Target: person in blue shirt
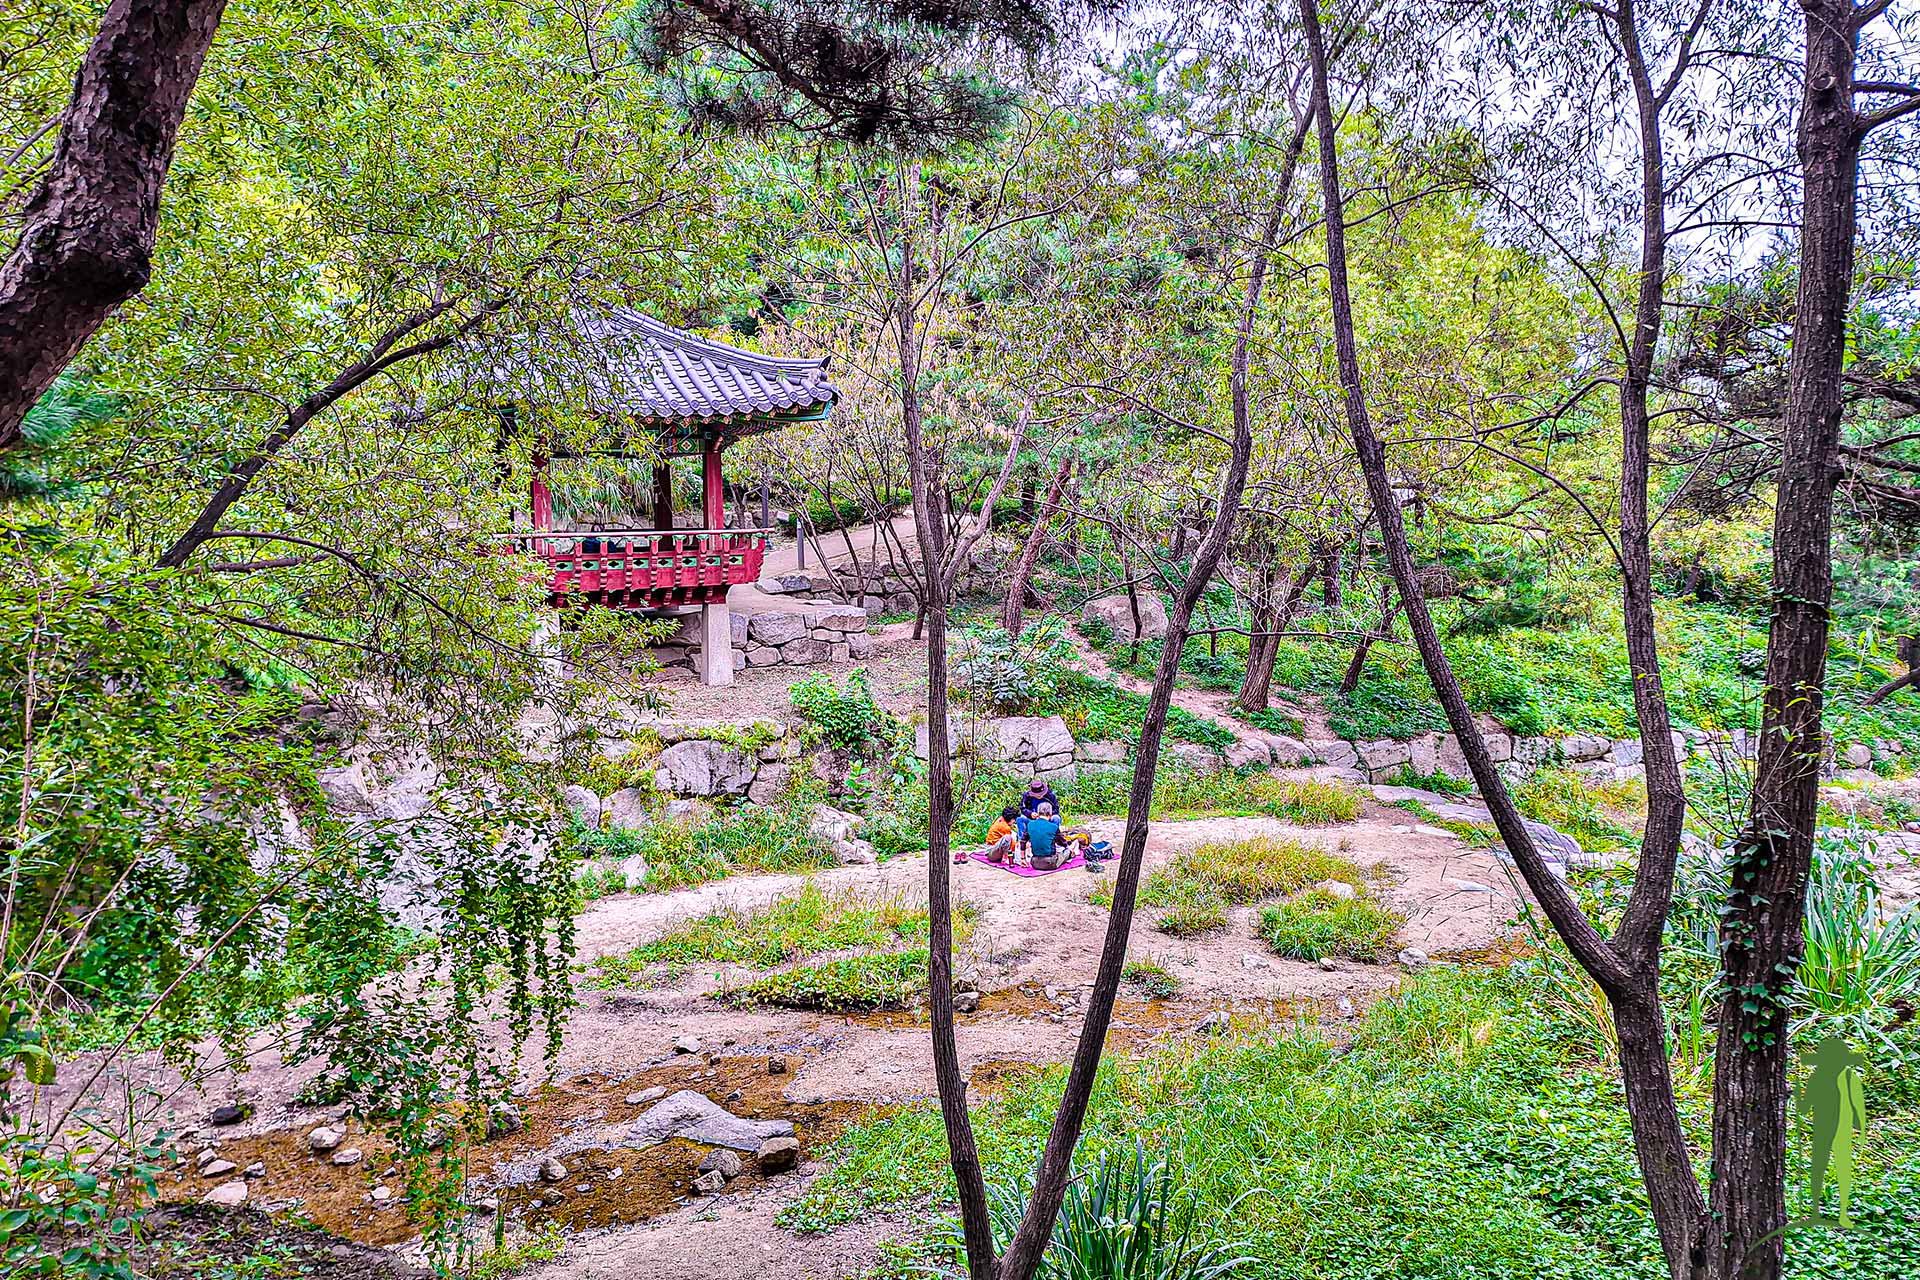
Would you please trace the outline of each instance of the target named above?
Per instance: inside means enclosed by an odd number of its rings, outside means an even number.
[[[1068,855],[1068,849],[1060,840],[1061,825],[1053,804],[1042,801],[1027,820],[1025,842],[1028,851],[1027,864],[1037,870],[1048,871],[1057,870]]]

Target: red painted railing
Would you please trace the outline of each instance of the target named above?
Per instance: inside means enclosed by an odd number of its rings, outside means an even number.
[[[556,604],[575,594],[616,607],[641,608],[724,601],[730,585],[755,582],[760,575],[768,530],[759,529],[706,529],[670,531],[648,530],[575,531],[515,535],[523,548],[546,561],[551,572],[550,591]]]

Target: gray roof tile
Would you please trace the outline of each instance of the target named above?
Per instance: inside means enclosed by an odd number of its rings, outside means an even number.
[[[609,391],[614,407],[641,420],[717,419],[799,411],[834,402],[838,393],[826,378],[826,359],[780,358],[755,353],[679,330],[638,312],[623,308],[598,315],[584,325],[588,336],[602,338],[621,366],[617,386]]]

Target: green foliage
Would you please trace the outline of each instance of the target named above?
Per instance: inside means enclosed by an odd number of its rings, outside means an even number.
[[[729,989],[721,998],[729,1003],[746,1006],[760,1005],[836,1012],[860,1010],[903,1009],[911,1006],[926,990],[928,979],[928,953],[925,947],[900,951],[854,956],[783,971]]]
[[[951,681],[963,700],[993,714],[1019,714],[1036,707],[1055,708],[1078,676],[1073,667],[1074,653],[1064,634],[1064,623],[1056,616],[1049,616],[1015,639],[999,628],[968,628],[955,637],[951,660]]]
[[[637,854],[646,860],[648,872],[640,888],[647,892],[663,892],[723,878],[738,872],[792,872],[819,869],[836,864],[830,847],[810,830],[814,799],[800,792],[778,806],[741,805],[720,809],[702,822],[657,821],[636,832],[600,832],[589,835],[588,844],[598,857],[625,857]]]
[[[0,1121],[0,1271],[11,1277],[43,1276],[53,1280],[134,1280],[135,1272],[124,1255],[123,1244],[138,1219],[138,1209],[124,1200],[137,1195],[152,1197],[164,1154],[164,1135],[140,1145],[122,1167],[106,1174],[93,1170],[99,1151],[91,1139],[76,1148],[69,1142],[50,1143],[27,1128],[16,1113]]]
[[[1337,737],[1357,741],[1367,741],[1385,738],[1406,739],[1430,732],[1444,732],[1448,726],[1423,677],[1417,687],[1410,680],[1406,688],[1380,680],[1365,680],[1350,694],[1333,696],[1328,702],[1328,726]]]
[[[898,895],[879,896],[851,888],[829,892],[810,879],[799,889],[755,910],[721,909],[681,925],[654,940],[617,957],[604,957],[596,963],[595,986],[625,985],[639,980],[649,967],[660,964],[678,968],[707,963],[729,963],[769,968],[822,952],[858,948],[893,948],[904,942],[926,942],[928,917],[924,906],[914,906]]]
[[[1297,738],[1305,733],[1304,723],[1298,716],[1271,708],[1261,708],[1244,714],[1240,718],[1252,725],[1267,732]]]
[[[481,1254],[466,1271],[467,1280],[503,1280],[540,1263],[556,1260],[565,1253],[565,1241],[558,1223],[546,1223],[512,1244],[500,1246]]]
[[[1261,912],[1258,932],[1278,955],[1314,962],[1329,956],[1339,956],[1363,962],[1375,962],[1393,954],[1398,931],[1406,918],[1363,896],[1344,900],[1324,891],[1310,891],[1266,907]]]
[[[1602,782],[1566,768],[1541,768],[1513,790],[1516,805],[1527,817],[1548,824],[1573,837],[1586,849],[1599,852],[1632,845],[1637,839],[1631,830],[1605,812],[1604,807],[1645,809],[1643,784]]]
[[[1474,784],[1469,780],[1459,779],[1443,772],[1419,773],[1410,764],[1402,766],[1387,778],[1388,785],[1410,787],[1437,793],[1442,795],[1467,796],[1473,794]]]
[[[1080,676],[1065,695],[1062,713],[1076,737],[1086,740],[1139,741],[1148,702],[1146,697],[1093,678]],[[1237,740],[1233,730],[1217,722],[1192,715],[1178,707],[1170,707],[1165,730],[1167,738],[1223,749]]]
[[[1251,1260],[1240,1255],[1241,1246],[1204,1242],[1196,1237],[1196,1213],[1183,1195],[1173,1167],[1162,1153],[1149,1154],[1145,1144],[1137,1141],[1131,1154],[1113,1149],[1100,1154],[1091,1170],[1078,1169],[1067,1190],[1035,1280],[1221,1280],[1245,1271]],[[990,1211],[997,1247],[1003,1250],[1019,1228],[1028,1196],[1018,1184],[995,1188]],[[956,1258],[964,1261],[964,1243],[955,1241]]]
[[[847,750],[862,751],[891,744],[900,734],[900,721],[880,707],[873,696],[865,667],[856,667],[847,675],[844,687],[836,685],[829,673],[815,672],[793,685],[788,694],[794,710],[809,723],[826,742]]]

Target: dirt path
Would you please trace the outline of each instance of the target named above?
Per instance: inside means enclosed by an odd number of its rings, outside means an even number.
[[[821,1168],[816,1159],[833,1137],[873,1106],[928,1098],[933,1088],[923,1013],[836,1015],[805,1011],[735,1008],[713,998],[732,976],[724,965],[701,965],[661,985],[603,989],[586,981],[550,1078],[535,1052],[523,1064],[525,1129],[472,1152],[480,1189],[517,1207],[516,1224],[563,1223],[569,1235],[566,1255],[532,1273],[543,1279],[644,1276],[651,1280],[706,1280],[751,1259],[755,1274],[786,1280],[852,1276],[876,1261],[879,1243],[924,1223],[868,1222],[821,1236],[797,1236],[772,1226],[772,1218]],[[956,892],[979,909],[963,963],[979,971],[981,1009],[960,1018],[960,1057],[977,1088],[1014,1066],[1064,1061],[1073,1049],[1109,913],[1087,899],[1103,878],[1074,869],[1031,880],[975,863],[955,869]],[[222,1158],[267,1168],[250,1186],[250,1204],[300,1210],[328,1228],[370,1244],[402,1244],[411,1232],[397,1200],[373,1201],[378,1186],[396,1187],[382,1140],[353,1121],[349,1139],[367,1152],[363,1163],[338,1169],[304,1150],[306,1131],[342,1113],[293,1101],[310,1072],[290,1070],[266,1052],[249,1073],[176,1098],[178,1122],[219,1143]],[[1433,829],[1417,829],[1403,812],[1370,804],[1357,823],[1305,829],[1266,819],[1221,818],[1153,824],[1145,862],[1149,870],[1199,842],[1272,833],[1319,844],[1379,872],[1378,895],[1409,916],[1401,941],[1440,957],[1497,943],[1516,904],[1498,862]],[[1134,924],[1128,953],[1155,959],[1182,982],[1178,998],[1153,1001],[1122,997],[1108,1044],[1118,1052],[1187,1033],[1216,1008],[1264,1018],[1308,1017],[1336,1025],[1400,979],[1400,966],[1340,963],[1332,969],[1273,956],[1254,935],[1251,909],[1239,909],[1224,932],[1184,941],[1159,933],[1148,910]],[[717,1196],[694,1194],[690,1185],[706,1149],[678,1139],[643,1151],[620,1145],[625,1128],[650,1104],[626,1101],[646,1087],[698,1090],[742,1116],[793,1121],[806,1158],[793,1174],[743,1174]],[[668,894],[616,896],[593,903],[578,919],[579,964],[632,950],[684,921],[723,906],[753,908],[801,886],[806,876],[745,876]],[[925,899],[926,863],[923,855],[817,873],[820,885]],[[214,1130],[203,1126],[209,1107],[242,1095],[256,1108],[247,1123]],[[161,1187],[167,1199],[198,1199],[204,1182],[185,1165]],[[561,1186],[539,1184],[536,1170],[548,1154],[569,1164]],[[1118,840],[1119,820],[1092,822],[1096,835]],[[676,1039],[697,1038],[698,1053],[675,1052]]]

